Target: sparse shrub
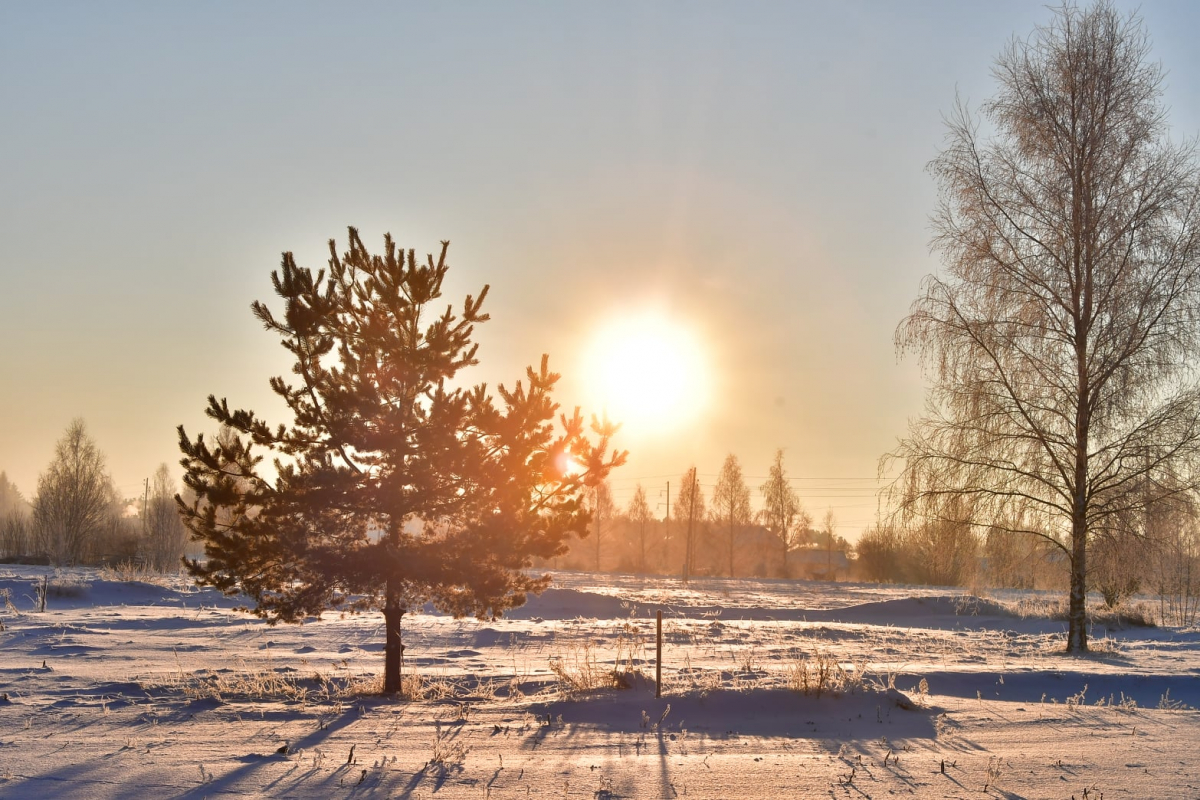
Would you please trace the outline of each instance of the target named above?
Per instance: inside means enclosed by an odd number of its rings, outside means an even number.
[[[898,530],[890,526],[870,527],[863,531],[855,547],[856,557],[856,569],[864,580],[879,582],[903,582],[906,578],[903,568],[902,540]]]
[[[1161,710],[1191,710],[1191,707],[1181,701],[1171,699],[1169,687],[1161,697],[1159,702],[1157,708]]]
[[[979,539],[967,524],[948,519],[927,522],[905,533],[903,543],[911,577],[917,582],[930,585],[953,586],[966,585],[974,579],[978,559]]]
[[[1149,586],[1159,597],[1159,618],[1164,625],[1185,626],[1195,625],[1200,618],[1200,526],[1197,519],[1197,509],[1185,504],[1161,504],[1150,513],[1147,525],[1147,537],[1149,541]]]
[[[46,598],[73,599],[83,598],[91,588],[91,584],[77,576],[57,573],[44,582],[44,590]]]
[[[1138,707],[1137,701],[1133,698],[1125,696],[1121,691],[1119,699],[1112,694],[1110,694],[1107,699],[1103,697],[1096,701],[1095,706],[1102,708],[1110,708],[1118,711],[1131,712],[1136,711]]]
[[[803,654],[785,666],[784,674],[786,687],[807,696],[814,696],[818,698],[827,693],[835,695],[854,692],[860,690],[863,684],[863,672],[862,665],[843,666],[833,654],[816,648],[810,656]]]
[[[1089,550],[1089,581],[1094,589],[1100,592],[1108,609],[1115,610],[1123,601],[1137,593],[1142,585],[1140,572],[1146,545],[1145,540],[1128,531],[1119,531],[1112,534],[1095,538]]]
[[[755,647],[745,647],[733,653],[736,666],[739,672],[745,674],[759,672],[759,655]]]
[[[110,566],[101,567],[100,574],[103,579],[111,581],[123,582],[144,581],[150,577],[150,570],[145,564],[134,560],[125,560]]]
[[[563,691],[570,694],[578,694],[607,689],[631,689],[641,675],[632,670],[622,670],[619,666],[621,659],[619,652],[614,664],[601,663],[597,649],[591,641],[587,641],[582,646],[572,645],[568,647],[564,655],[552,655],[549,659],[549,668],[557,678]]]
[[[0,554],[7,558],[15,559],[27,555],[31,546],[31,528],[28,517],[24,514],[15,511],[0,519]]]
[[[455,771],[461,769],[469,750],[462,742],[443,733],[440,720],[435,720],[435,736],[432,745],[431,757],[425,765],[426,769],[434,769],[441,772]]]
[[[2,603],[5,611],[19,617],[20,613],[12,601],[11,594],[11,590],[7,588],[4,589],[0,589],[0,600]]]
[[[1095,608],[1089,612],[1089,616],[1093,623],[1099,624],[1109,628],[1121,629],[1133,627],[1157,627],[1154,611],[1144,602],[1133,604],[1123,601],[1115,607],[1109,606],[1106,598],[1104,606]]]
[[[992,587],[1004,587],[1024,589],[1064,589],[1067,581],[1067,565],[1060,550],[1048,540],[1032,534],[1015,533],[997,528],[990,528],[983,538],[980,569],[982,581]]]

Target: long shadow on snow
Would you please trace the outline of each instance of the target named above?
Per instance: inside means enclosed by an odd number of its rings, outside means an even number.
[[[530,749],[544,742],[547,730],[559,726],[569,736],[571,729],[592,727],[635,734],[680,731],[701,732],[713,738],[740,736],[825,739],[847,728],[867,727],[871,736],[887,735],[891,738],[934,738],[936,734],[932,709],[900,710],[888,695],[872,692],[816,698],[785,689],[764,689],[745,691],[728,690],[655,698],[647,691],[617,691],[532,705],[529,711],[547,723],[529,737],[523,748]],[[661,719],[657,730],[652,727]]]
[[[8,798],[44,798],[92,800],[97,797],[131,797],[126,780],[121,776],[113,777],[106,761],[111,754],[79,763],[61,765],[42,773],[18,777],[5,786],[6,793],[0,796]],[[139,774],[136,786],[132,796],[145,796],[176,797],[181,788],[174,775],[164,781],[157,773]]]
[[[1043,619],[1022,619],[1000,604],[979,598],[949,595],[899,598],[870,602],[834,609],[774,608],[721,605],[682,605],[643,603],[571,589],[551,589],[530,598],[524,606],[506,612],[505,617],[512,619],[558,619],[591,618],[602,619],[653,618],[659,610],[666,618],[714,620],[829,622],[943,629],[999,629],[1033,633],[1062,631],[1064,625],[1062,621]]]
[[[223,794],[239,795],[254,790],[254,786],[238,788],[238,784],[248,779],[257,771],[267,764],[276,763],[286,760],[288,756],[280,754],[249,753],[240,758],[242,765],[223,775],[179,795],[180,798],[203,798]],[[348,709],[335,719],[319,727],[307,735],[289,743],[289,748],[294,751],[305,750],[315,747],[334,734],[358,721],[363,716],[355,709]],[[271,783],[278,784],[281,778]],[[335,774],[344,772],[340,768]]]
[[[185,608],[212,607],[229,608],[246,604],[246,598],[228,597],[213,589],[201,589],[185,591],[141,581],[116,581],[69,576],[50,579],[50,590],[47,602],[47,610],[62,610],[111,606],[140,606]],[[19,578],[0,578],[0,590],[9,589],[11,601],[19,611],[33,611],[41,584],[41,579]]]
[[[1101,700],[1119,702],[1124,698],[1135,701],[1139,707],[1155,709],[1169,692],[1168,700],[1200,708],[1200,682],[1195,675],[1139,674],[1121,674],[1099,673],[1081,670],[1041,670],[1028,672],[997,672],[925,671],[896,679],[901,688],[907,690],[909,680],[915,683],[922,677],[926,679],[934,701],[939,696],[1031,703],[1057,701],[1061,704],[1074,697],[1081,704],[1091,705]]]

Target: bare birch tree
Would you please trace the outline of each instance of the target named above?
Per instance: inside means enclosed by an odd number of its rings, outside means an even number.
[[[1026,40],[1015,39],[996,61],[997,96],[982,106],[982,122],[959,103],[949,118],[946,147],[930,166],[942,198],[933,218],[934,244],[945,270],[924,280],[920,295],[897,332],[897,348],[917,352],[931,381],[926,413],[889,457],[902,467],[891,496],[908,515],[944,516],[950,498],[970,524],[1042,536],[1066,552],[1070,567],[1068,651],[1085,651],[1088,541],[1113,530],[1119,518],[1197,486],[1190,465],[1200,449],[1200,401],[1190,360],[1198,347],[1197,306],[1200,299],[1200,198],[1194,146],[1170,143],[1161,98],[1162,68],[1149,61],[1150,43],[1141,21],[1102,2],[1087,9],[1065,4]]]
[[[34,502],[33,525],[38,546],[54,565],[74,564],[84,559],[95,540],[110,528],[115,512],[116,493],[106,469],[104,457],[88,434],[82,419],[72,421],[62,439],[56,445],[55,456],[45,473],[39,476],[37,495]]]
[[[719,526],[728,561],[728,574],[730,578],[735,577],[734,562],[736,547],[737,532],[751,520],[750,493],[745,483],[740,465],[735,455],[729,454],[724,461],[712,498],[712,511],[713,521]]]
[[[607,481],[603,481],[596,484],[592,489],[592,495],[590,499],[590,508],[592,512],[595,556],[595,572],[601,572],[601,543],[608,538],[608,530],[612,527],[615,515],[615,506],[612,496],[611,487]]]
[[[781,546],[783,578],[789,577],[788,554],[799,545],[812,523],[812,518],[801,504],[798,493],[790,484],[783,463],[783,449],[778,449],[766,481],[759,487],[765,501],[761,517],[768,530],[778,538]]]
[[[145,513],[146,534],[145,551],[149,566],[156,571],[163,572],[180,569],[188,536],[175,499],[177,489],[166,464],[161,464],[155,474],[152,482]]]
[[[639,547],[639,573],[646,573],[647,525],[653,520],[653,515],[648,503],[644,489],[639,482],[626,512],[629,523],[633,526]]]
[[[704,517],[705,500],[699,484],[696,468],[693,466],[686,471],[680,481],[680,488],[677,501],[673,508],[676,519],[685,526],[684,551],[684,560],[682,572],[682,580],[686,584],[695,571],[696,549],[700,523]]]

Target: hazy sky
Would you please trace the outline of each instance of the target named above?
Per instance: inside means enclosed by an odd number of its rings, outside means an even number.
[[[896,361],[892,334],[936,260],[926,249],[935,189],[924,168],[942,141],[941,117],[958,93],[976,103],[995,93],[989,67],[1005,42],[1051,16],[1041,2],[619,3],[64,3],[8,1],[0,4],[0,464],[28,499],[70,419],[84,417],[124,495],[133,496],[160,462],[177,463],[175,426],[212,430],[202,411],[209,392],[280,421],[266,378],[289,369],[283,349],[251,318],[250,301],[271,299],[269,275],[285,249],[313,268],[325,264],[325,242],[355,224],[372,247],[389,231],[422,254],[451,239],[449,299],[492,285],[476,380],[511,381],[546,351],[564,376],[559,400],[591,410],[581,365],[594,332],[631,310],[653,309],[702,340],[712,381],[708,407],[686,430],[621,437],[632,457],[613,480],[622,505],[641,478],[652,501],[693,462],[710,484],[726,453],[735,453],[756,487],[779,446],[814,518],[830,506],[851,536],[873,517],[876,462],[922,408],[923,384],[914,360]],[[1194,48],[1200,6],[1149,0],[1140,7],[1168,76],[1166,98],[1178,136],[1200,132],[1200,56]]]

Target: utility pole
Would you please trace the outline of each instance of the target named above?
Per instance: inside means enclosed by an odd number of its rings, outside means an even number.
[[[149,489],[148,484],[148,478],[144,478],[144,497],[142,509],[142,524],[143,542],[146,538],[148,533],[148,493]]]

